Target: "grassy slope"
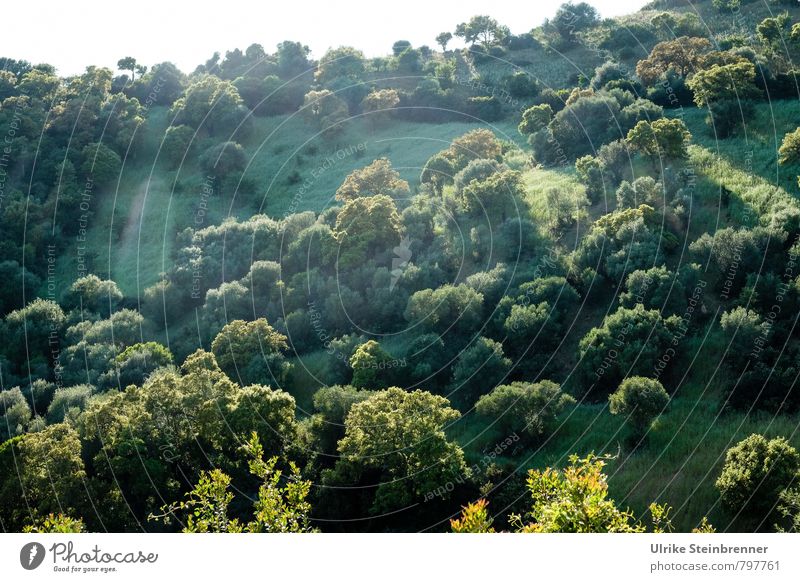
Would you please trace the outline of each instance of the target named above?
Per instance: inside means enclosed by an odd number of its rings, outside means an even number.
[[[197,162],[198,153],[192,151],[179,172],[169,171],[152,158],[127,160],[119,184],[96,193],[89,226],[87,247],[93,256],[92,268],[96,274],[113,278],[127,296],[135,297],[159,278],[159,273],[169,269],[174,250],[175,233],[188,226],[199,227],[217,224],[229,215],[244,219],[259,211],[278,218],[290,211],[321,210],[332,204],[334,193],[347,174],[379,157],[388,157],[404,178],[415,183],[426,160],[434,153],[446,147],[453,138],[479,126],[468,123],[427,124],[396,121],[374,128],[363,119],[353,119],[334,143],[316,137],[315,132],[297,117],[282,116],[271,118],[255,118],[253,130],[243,142],[251,162],[244,178],[254,187],[233,192],[233,188],[215,188],[204,214],[200,209],[204,180]],[[143,151],[156,152],[167,123],[167,111],[155,109],[141,130],[147,146]],[[67,249],[59,265],[59,276],[65,288],[76,278],[77,241],[74,248]],[[504,139],[519,140],[515,120],[499,122],[493,129]],[[293,184],[288,178],[295,171],[301,181]]]

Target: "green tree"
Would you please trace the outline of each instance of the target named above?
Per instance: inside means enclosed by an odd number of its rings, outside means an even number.
[[[699,108],[717,102],[725,100],[743,100],[750,99],[760,96],[760,91],[755,85],[755,66],[749,61],[743,60],[734,63],[726,64],[715,64],[708,68],[697,71],[687,82],[694,95],[694,100]]]
[[[453,183],[456,172],[454,160],[446,153],[440,152],[428,159],[421,174],[420,179],[420,184],[431,184],[437,194],[441,195],[445,185]]]
[[[679,119],[662,118],[652,122],[644,121],[639,121],[628,133],[626,140],[630,148],[649,158],[656,167],[661,160],[682,159],[688,155],[687,148],[691,135],[683,121]]]
[[[452,382],[453,398],[458,401],[462,409],[470,407],[477,401],[479,397],[489,392],[506,379],[512,367],[512,361],[504,355],[502,344],[485,337],[479,337],[460,353],[453,368],[453,377]]]
[[[345,435],[339,443],[340,459],[333,474],[327,478],[335,482],[337,477],[350,485],[357,483],[370,472],[378,477],[371,513],[381,513],[404,507],[423,499],[425,495],[441,486],[469,473],[460,446],[446,437],[445,428],[459,417],[459,413],[450,407],[446,399],[421,390],[409,392],[394,387],[375,393],[365,400],[352,406],[345,422]]]
[[[348,108],[346,103],[329,89],[315,91],[310,91],[305,95],[301,112],[305,119],[313,123],[323,136],[330,138],[335,136],[343,130],[342,123],[348,116]]]
[[[741,513],[747,518],[760,521],[765,520],[773,513],[779,501],[780,495],[797,480],[800,463],[800,455],[785,439],[780,437],[769,440],[762,435],[752,434],[728,450],[722,471],[716,483],[724,507],[733,514]]]
[[[561,412],[567,407],[575,404],[575,399],[563,392],[558,384],[547,379],[536,383],[519,382],[498,386],[489,393],[480,397],[475,408],[477,413],[487,419],[495,422],[500,429],[509,434],[522,432],[530,438],[535,440],[551,431]]]
[[[177,125],[184,124],[212,135],[231,135],[247,117],[247,111],[235,86],[229,81],[222,80],[212,75],[203,76],[187,87],[183,95],[173,103],[171,113],[174,117],[173,124]]]
[[[588,382],[607,394],[610,390],[617,387],[625,377],[647,374],[652,371],[658,360],[672,345],[673,335],[679,323],[678,315],[663,319],[657,310],[647,310],[640,304],[631,309],[620,308],[614,313],[606,317],[602,325],[589,331],[580,342],[581,365]]]
[[[355,388],[379,389],[388,387],[392,382],[389,377],[392,371],[389,366],[393,359],[375,340],[369,340],[358,347],[350,358],[349,363],[353,371],[353,378],[352,383]]]
[[[281,387],[291,366],[286,360],[284,353],[288,348],[286,336],[276,331],[264,318],[249,322],[238,320],[232,321],[223,327],[212,343],[212,351],[220,368],[231,378],[237,378],[242,385],[257,384],[273,385]]]
[[[645,85],[652,85],[663,75],[672,68],[681,78],[685,78],[700,68],[707,54],[711,49],[712,45],[708,39],[699,37],[683,37],[661,42],[655,45],[647,58],[639,61],[636,67],[636,73]]]
[[[131,83],[135,82],[135,72],[137,69],[137,60],[133,57],[124,57],[117,62],[117,69],[125,71],[130,71],[131,75]]]
[[[779,162],[782,164],[794,164],[800,162],[800,128],[796,128],[793,132],[790,132],[785,135],[779,150]]]
[[[392,89],[383,89],[379,90],[374,90],[367,95],[362,102],[362,108],[363,112],[369,114],[369,118],[374,127],[381,122],[390,118],[392,111],[400,102],[400,98],[396,90]]]
[[[162,152],[170,167],[174,169],[188,156],[190,147],[195,136],[195,131],[186,125],[169,126],[165,133],[162,145]]]
[[[489,16],[483,15],[474,16],[467,22],[461,23],[456,27],[455,36],[463,38],[466,43],[471,44],[480,43],[485,49],[503,40],[509,33],[508,29]]]
[[[123,298],[123,294],[116,283],[111,280],[103,280],[95,275],[91,274],[75,280],[70,287],[65,303],[70,307],[95,314],[107,316],[116,311]]]
[[[519,134],[526,135],[533,134],[545,128],[551,122],[553,115],[553,110],[549,104],[546,103],[530,107],[523,112],[522,119],[518,127]]]
[[[334,233],[341,246],[338,261],[340,268],[350,268],[363,262],[365,257],[379,251],[386,251],[399,245],[402,228],[402,222],[393,199],[385,195],[370,196],[355,198],[346,202],[337,215]]]
[[[399,173],[393,169],[390,161],[386,158],[380,158],[363,168],[357,169],[350,173],[336,192],[336,199],[345,203],[356,198],[383,195],[395,198],[410,196],[409,183],[401,179]]]
[[[122,167],[122,161],[119,155],[109,147],[101,143],[92,143],[85,146],[82,151],[83,162],[81,168],[83,174],[90,178],[100,186],[107,186],[119,178]]]
[[[609,396],[610,413],[624,416],[626,421],[631,426],[635,439],[641,439],[653,423],[654,419],[663,412],[669,401],[669,395],[658,380],[637,376],[632,376],[625,379],[619,386],[616,391]]]
[[[448,43],[452,40],[453,36],[450,32],[443,32],[438,34],[435,39],[436,43],[442,47],[442,51],[446,53],[446,48]]]
[[[185,524],[182,531],[186,533],[301,533],[317,531],[310,525],[311,504],[306,500],[311,487],[311,482],[303,480],[299,468],[292,462],[288,462],[288,473],[277,468],[278,456],[264,461],[264,452],[257,436],[254,432],[243,449],[248,458],[250,473],[260,481],[257,497],[253,503],[253,519],[244,524],[228,515],[228,508],[235,496],[230,492],[231,478],[218,468],[202,473],[196,486],[188,493],[183,501],[162,508],[163,515],[150,515],[151,519],[162,519],[169,523],[172,515],[186,512]]]
[[[523,516],[512,516],[512,523],[520,533],[634,533],[643,531],[642,527],[634,521],[633,515],[628,511],[621,510],[613,500],[608,497],[607,477],[603,471],[605,460],[591,454],[582,460],[574,455],[570,457],[569,465],[562,470],[548,468],[543,471],[531,470],[528,474],[528,487],[532,500],[530,511]]]

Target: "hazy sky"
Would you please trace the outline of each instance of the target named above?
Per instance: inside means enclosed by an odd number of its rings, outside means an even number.
[[[554,14],[562,0],[402,0],[395,2],[315,0],[248,1],[242,0],[171,2],[167,0],[140,0],[122,3],[105,0],[80,0],[76,2],[49,0],[27,0],[4,3],[0,28],[0,56],[54,64],[62,76],[82,72],[88,64],[113,67],[121,57],[130,55],[147,65],[169,60],[188,73],[214,53],[259,43],[269,52],[282,40],[301,41],[312,49],[312,56],[319,58],[329,46],[353,45],[371,56],[387,54],[395,40],[406,39],[416,46],[424,44],[435,46],[434,37],[440,32],[453,30],[457,24],[476,14],[489,14],[518,34],[527,31]],[[646,0],[588,0],[605,17],[633,12],[645,4]]]

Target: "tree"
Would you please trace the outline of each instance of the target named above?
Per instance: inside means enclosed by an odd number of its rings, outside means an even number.
[[[533,134],[545,128],[551,122],[553,115],[553,110],[549,104],[546,103],[530,107],[523,112],[522,119],[518,127],[519,134],[526,135]]]
[[[373,126],[378,120],[388,119],[391,114],[391,110],[395,108],[399,103],[400,99],[396,90],[392,89],[383,89],[381,90],[374,90],[366,96],[362,102],[362,108],[364,112],[370,114],[370,118],[373,122]]]
[[[162,152],[170,167],[174,169],[188,156],[190,147],[195,136],[195,131],[186,125],[169,126],[165,133],[162,145]]]
[[[740,514],[749,519],[764,523],[775,510],[781,494],[797,480],[800,463],[800,455],[785,439],[780,437],[769,440],[762,435],[752,434],[728,450],[722,471],[716,483],[724,507],[733,514]]]
[[[460,172],[472,159],[500,159],[502,149],[500,143],[491,130],[485,129],[475,129],[453,140],[449,149],[449,155],[453,158],[455,170]]]
[[[547,379],[536,383],[519,382],[498,386],[489,393],[480,397],[475,408],[477,413],[498,426],[506,434],[522,432],[535,441],[541,436],[551,431],[561,412],[567,407],[575,404],[575,399],[561,391],[561,386]]]
[[[408,182],[400,178],[400,174],[392,168],[391,162],[386,158],[380,158],[375,160],[369,165],[363,168],[355,170],[349,174],[336,192],[336,200],[346,203],[356,198],[383,195],[395,198],[409,196],[410,190]]]
[[[462,514],[457,518],[451,520],[450,524],[452,533],[495,533],[492,526],[493,520],[489,513],[486,500],[481,499],[476,502],[469,504],[463,508]]]
[[[471,44],[480,43],[485,49],[503,40],[509,33],[507,28],[501,25],[494,19],[489,16],[483,15],[473,16],[468,22],[457,25],[455,32],[455,36],[463,38],[466,43]]]
[[[77,279],[70,287],[65,303],[71,307],[95,314],[107,316],[116,311],[123,298],[123,294],[116,283],[111,280],[103,280],[92,274]]]
[[[666,74],[668,70],[673,69],[682,78],[686,78],[689,74],[698,70],[702,64],[706,54],[711,50],[711,42],[705,38],[684,36],[672,40],[661,42],[655,45],[647,58],[639,61],[636,67],[636,73],[645,85],[653,85],[662,75]]]
[[[228,516],[228,508],[235,496],[230,492],[231,478],[218,468],[202,473],[197,485],[185,495],[185,501],[162,507],[162,515],[151,515],[150,519],[162,519],[168,524],[171,517],[179,512],[187,512],[182,533],[303,533],[316,531],[310,524],[311,505],[306,499],[311,487],[311,482],[303,480],[299,468],[292,462],[288,462],[288,474],[277,468],[278,456],[263,460],[263,450],[257,434],[253,433],[243,449],[248,458],[250,473],[260,481],[258,494],[253,504],[253,519],[245,524]]]
[[[756,345],[756,340],[760,337],[766,338],[771,328],[770,324],[764,321],[758,313],[742,306],[724,312],[720,319],[720,327],[725,333],[727,337],[731,338],[729,351],[735,361],[740,361],[748,354],[752,353]]]
[[[441,195],[445,185],[453,183],[456,170],[454,161],[449,154],[440,152],[428,159],[424,167],[420,177],[421,184],[431,184],[437,194]]]
[[[494,340],[484,337],[479,337],[459,354],[453,369],[452,390],[453,398],[459,402],[462,409],[470,407],[477,401],[479,397],[491,391],[507,378],[513,362],[504,355],[502,345]]]
[[[212,343],[212,351],[221,369],[231,378],[237,378],[242,385],[259,384],[282,386],[290,367],[283,354],[288,348],[286,336],[277,332],[264,318],[249,322],[238,320],[232,321],[223,327]]]
[[[132,345],[128,347],[117,356],[115,362],[118,368],[119,380],[119,385],[123,387],[133,384],[141,385],[150,373],[160,368],[173,365],[173,357],[171,352],[161,344],[152,341]]]
[[[348,107],[344,101],[331,91],[327,90],[311,91],[305,95],[301,112],[305,119],[313,123],[322,134],[327,137],[333,137],[343,130],[342,123],[348,116]]]
[[[631,426],[635,439],[641,439],[645,434],[652,424],[653,420],[663,412],[669,400],[669,395],[658,380],[637,376],[632,376],[625,379],[619,386],[616,391],[609,396],[610,413],[624,416],[626,421]]]
[[[132,57],[124,57],[117,62],[117,66],[119,70],[127,71],[131,71],[131,83],[135,82],[135,71],[138,70],[136,58]]]
[[[595,156],[587,155],[577,159],[575,163],[576,172],[581,182],[586,186],[586,190],[589,197],[593,202],[599,201],[601,196],[605,193],[605,185],[603,177],[603,165],[599,159]]]
[[[548,468],[543,471],[531,470],[528,474],[528,487],[532,500],[530,511],[524,516],[512,516],[512,524],[522,533],[634,533],[643,531],[642,527],[634,522],[633,514],[619,509],[614,501],[608,498],[607,476],[602,472],[606,460],[591,454],[582,460],[575,455],[570,457],[568,466],[562,470]]]
[[[366,69],[364,56],[362,52],[351,47],[339,47],[335,49],[329,49],[320,60],[315,75],[316,81],[324,86],[336,79],[342,78],[347,79],[351,82],[360,80]]]
[[[450,285],[445,285],[436,289],[425,289],[414,293],[409,299],[404,315],[411,326],[418,327],[421,331],[444,335],[449,332],[462,341],[476,331],[481,324],[484,299],[483,295],[466,285],[461,284],[456,286]]]
[[[119,178],[122,167],[122,161],[119,155],[109,147],[101,143],[92,143],[85,146],[82,151],[83,162],[81,168],[83,174],[90,178],[100,186],[107,186]]]
[[[800,162],[800,128],[796,128],[793,132],[790,132],[785,135],[779,150],[779,162],[782,164],[792,164]]]
[[[229,81],[224,81],[213,75],[205,75],[190,85],[173,105],[170,113],[174,116],[173,125],[186,124],[197,130],[201,130],[212,135],[230,135],[238,129],[247,116],[247,111],[235,86]]]
[[[576,4],[569,2],[560,6],[551,22],[556,31],[563,40],[567,42],[575,42],[577,38],[577,33],[592,27],[599,22],[599,15],[596,9],[586,2],[580,2]]]
[[[206,174],[213,176],[219,176],[229,181],[236,181],[247,166],[248,160],[247,154],[242,146],[236,142],[232,141],[226,141],[210,147],[203,153],[200,159],[200,164]]]
[[[363,261],[364,257],[376,252],[389,250],[399,244],[402,226],[401,219],[394,200],[387,195],[378,195],[355,198],[347,201],[337,216],[334,233],[341,246],[338,261],[340,268],[349,268]]]
[[[466,212],[476,217],[485,216],[494,223],[502,222],[511,215],[516,213],[523,200],[524,192],[521,173],[516,171],[504,170],[490,175],[482,180],[472,180],[462,191],[462,203]]]
[[[447,45],[451,40],[454,36],[449,32],[443,32],[438,34],[435,39],[436,43],[442,47],[442,52],[446,52]]]
[[[684,122],[679,119],[662,118],[652,122],[644,121],[639,121],[628,133],[626,140],[631,149],[639,152],[650,159],[653,164],[657,165],[660,160],[683,159],[688,155],[687,146],[691,136]]]
[[[759,97],[760,91],[755,85],[755,66],[749,61],[743,60],[728,64],[714,64],[710,68],[699,70],[688,80],[687,84],[694,94],[694,100],[698,107],[701,107],[725,100],[744,100]]]
[[[51,513],[65,512],[72,515],[80,515],[85,506],[85,484],[86,474],[84,464],[81,458],[81,442],[74,428],[66,424],[55,424],[45,428],[41,432],[26,434],[18,444],[20,467],[18,477],[24,500],[24,505],[31,509],[35,518],[43,517]]]
[[[353,371],[352,385],[356,388],[378,389],[385,388],[392,384],[391,378],[386,377],[392,372],[389,368],[393,360],[391,356],[381,348],[380,344],[374,340],[369,340],[358,347],[350,358],[349,363]]]
[[[420,500],[429,492],[468,473],[463,453],[459,445],[449,440],[444,429],[459,417],[459,413],[450,407],[446,399],[421,390],[407,392],[399,388],[393,387],[373,394],[365,400],[352,406],[345,422],[345,435],[339,443],[340,459],[333,474],[327,479],[337,482],[337,477],[350,485],[358,483],[371,471],[377,485],[370,509],[371,513],[381,513],[405,507]]]
[[[605,394],[620,384],[625,377],[646,374],[652,371],[658,360],[672,345],[674,331],[679,323],[678,315],[663,319],[657,310],[647,310],[640,304],[631,309],[620,308],[613,314],[606,317],[601,327],[593,328],[580,341],[581,364],[588,382]]]

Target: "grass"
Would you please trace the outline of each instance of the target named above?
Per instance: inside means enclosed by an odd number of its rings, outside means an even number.
[[[214,182],[212,196],[204,196],[205,177],[198,164],[199,152],[191,151],[179,172],[169,170],[153,158],[133,157],[126,161],[119,183],[96,191],[92,204],[85,247],[88,251],[90,272],[115,280],[127,297],[140,297],[145,288],[159,280],[161,272],[169,271],[175,251],[176,234],[187,227],[198,228],[220,223],[227,216],[245,219],[258,212],[280,218],[288,212],[321,211],[333,204],[335,191],[349,173],[379,157],[387,157],[403,178],[415,185],[424,164],[431,155],[447,147],[452,139],[480,126],[473,123],[424,124],[393,120],[391,124],[375,127],[362,118],[353,118],[334,142],[319,139],[314,130],[297,117],[254,118],[253,130],[242,141],[250,160],[244,179],[246,185],[239,190]],[[140,131],[146,146],[141,151],[155,152],[168,122],[168,112],[163,108],[154,108]],[[77,277],[79,241],[75,241],[62,253],[56,278],[65,290]],[[501,139],[521,142],[514,119],[502,121],[491,127]]]

